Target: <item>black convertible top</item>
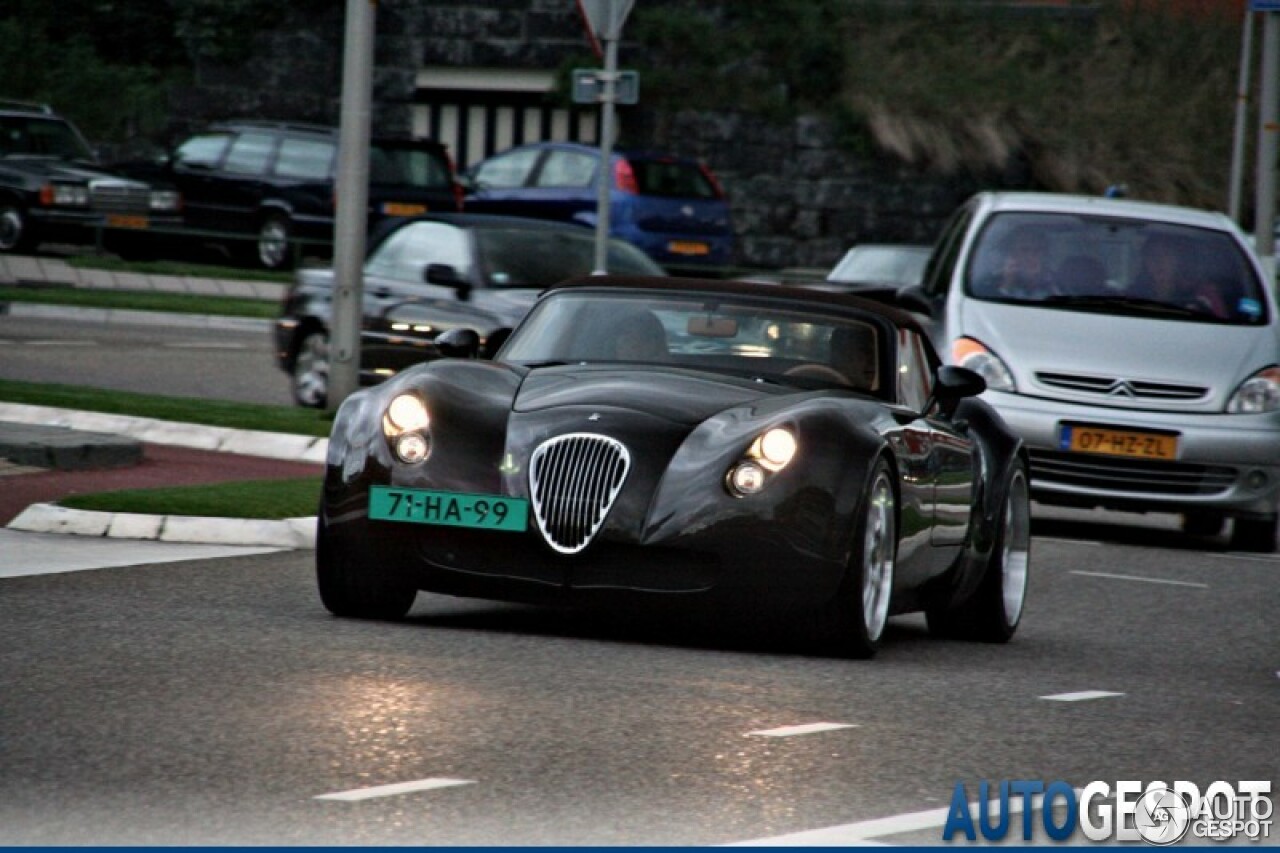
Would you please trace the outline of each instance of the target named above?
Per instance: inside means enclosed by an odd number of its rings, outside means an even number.
[[[718,280],[687,277],[665,277],[606,275],[591,275],[565,280],[547,289],[547,293],[562,289],[586,287],[731,294],[758,298],[787,300],[810,305],[823,304],[853,309],[885,318],[897,326],[928,336],[913,314],[877,301],[848,294],[777,284],[731,280]]]

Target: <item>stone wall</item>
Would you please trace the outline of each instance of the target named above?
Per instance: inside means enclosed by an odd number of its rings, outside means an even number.
[[[980,185],[992,186],[992,177],[943,177],[924,173],[884,156],[856,156],[839,146],[830,121],[806,115],[783,125],[732,112],[652,115],[642,105],[620,114],[623,141],[628,145],[668,147],[705,158],[730,195],[739,241],[737,264],[754,267],[830,267],[852,243],[884,241],[932,242],[944,217]],[[590,51],[581,21],[572,0],[398,0],[377,7],[373,119],[381,132],[408,131],[417,72],[423,66],[553,69]],[[345,4],[335,2],[328,11],[292,22],[276,31],[255,34],[251,59],[234,67],[198,65],[196,83],[175,95],[173,135],[217,118],[242,117],[337,123],[339,115]],[[631,57],[641,48],[624,42],[622,48]]]

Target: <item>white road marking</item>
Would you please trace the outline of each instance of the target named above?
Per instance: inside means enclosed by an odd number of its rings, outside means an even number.
[[[856,724],[847,724],[823,722],[816,723],[785,726],[771,729],[748,732],[748,735],[770,737],[786,737],[828,731],[857,727]]]
[[[66,340],[35,340],[25,341],[26,345],[33,346],[49,346],[72,347],[95,347],[99,345],[97,341],[79,339],[73,340],[70,339]]]
[[[1095,699],[1125,696],[1125,693],[1093,690],[1094,691],[1083,691],[1049,695],[1038,697],[1044,700],[1067,702],[1085,701]]]
[[[242,350],[248,348],[246,344],[227,342],[169,342],[162,345],[165,348],[184,349],[199,350],[203,349],[220,350]]]
[[[314,799],[342,801],[357,801],[448,787],[475,784],[474,781],[438,777],[414,781],[398,783],[319,795]]]
[[[1209,589],[1207,584],[1166,579],[1098,572],[1079,570],[1071,570],[1071,573],[1084,576],[1151,583]]]
[[[873,840],[880,837],[945,827],[950,813],[950,807],[939,808],[777,836],[732,843],[724,846],[885,846],[884,842]],[[1025,797],[1010,797],[1007,804],[1009,815],[1023,812]],[[1043,806],[1043,795],[1036,795],[1031,798],[1033,810]],[[987,814],[995,814],[1000,807],[999,800],[990,800]],[[969,805],[970,814],[974,821],[978,821],[978,804],[972,801]]]

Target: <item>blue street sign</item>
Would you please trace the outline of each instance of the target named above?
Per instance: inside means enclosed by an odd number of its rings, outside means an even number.
[[[1250,10],[1254,12],[1275,12],[1280,11],[1280,0],[1250,0]]]

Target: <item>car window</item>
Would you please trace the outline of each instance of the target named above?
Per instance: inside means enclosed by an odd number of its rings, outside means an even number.
[[[50,119],[9,117],[0,119],[0,156],[17,155],[35,155],[76,159],[92,160],[93,156],[77,133],[65,122]]]
[[[960,251],[964,243],[964,238],[974,214],[972,205],[965,205],[956,211],[946,225],[923,271],[921,284],[927,295],[933,298],[943,299],[949,291]]]
[[[437,189],[452,187],[453,178],[448,160],[440,153],[428,149],[386,144],[374,144],[370,150],[370,179],[372,183]]]
[[[225,132],[215,132],[195,136],[182,143],[175,151],[174,158],[179,164],[209,167],[217,167],[231,140],[232,134]]]
[[[367,261],[364,268],[366,275],[422,284],[426,267],[431,264],[443,264],[451,266],[464,278],[470,278],[472,265],[468,234],[463,230],[451,224],[435,222],[412,222],[398,229],[381,242]]]
[[[475,230],[476,246],[484,278],[492,287],[546,287],[566,279],[591,273],[594,269],[595,251],[595,233],[586,229],[539,229],[496,227],[486,227]],[[651,275],[663,274],[659,266],[633,246],[612,239],[607,246],[606,261],[611,273]]]
[[[671,160],[655,160],[631,159],[630,163],[639,192],[644,195],[685,198],[709,199],[717,198],[719,194],[715,185],[696,164]]]
[[[264,174],[275,144],[275,136],[250,132],[239,135],[231,145],[222,167],[225,171],[238,174]]]
[[[1196,321],[1251,325],[1267,323],[1267,302],[1257,275],[1242,244],[1229,232],[1154,221],[1055,213],[1002,212],[991,217],[978,234],[965,276],[966,293],[978,299]]]
[[[475,173],[475,180],[478,185],[485,188],[512,188],[524,186],[533,168],[541,154],[541,150],[536,148],[519,150],[496,156],[480,164]]]
[[[591,185],[598,157],[594,155],[578,151],[562,150],[551,150],[544,161],[535,180],[535,185],[541,187],[585,187]]]
[[[335,143],[323,140],[287,137],[281,141],[278,156],[273,169],[274,174],[281,177],[309,180],[328,180],[336,149]]]
[[[925,345],[920,335],[910,329],[899,329],[898,336],[897,393],[899,402],[914,411],[923,412],[932,390],[933,367],[927,358]]]

